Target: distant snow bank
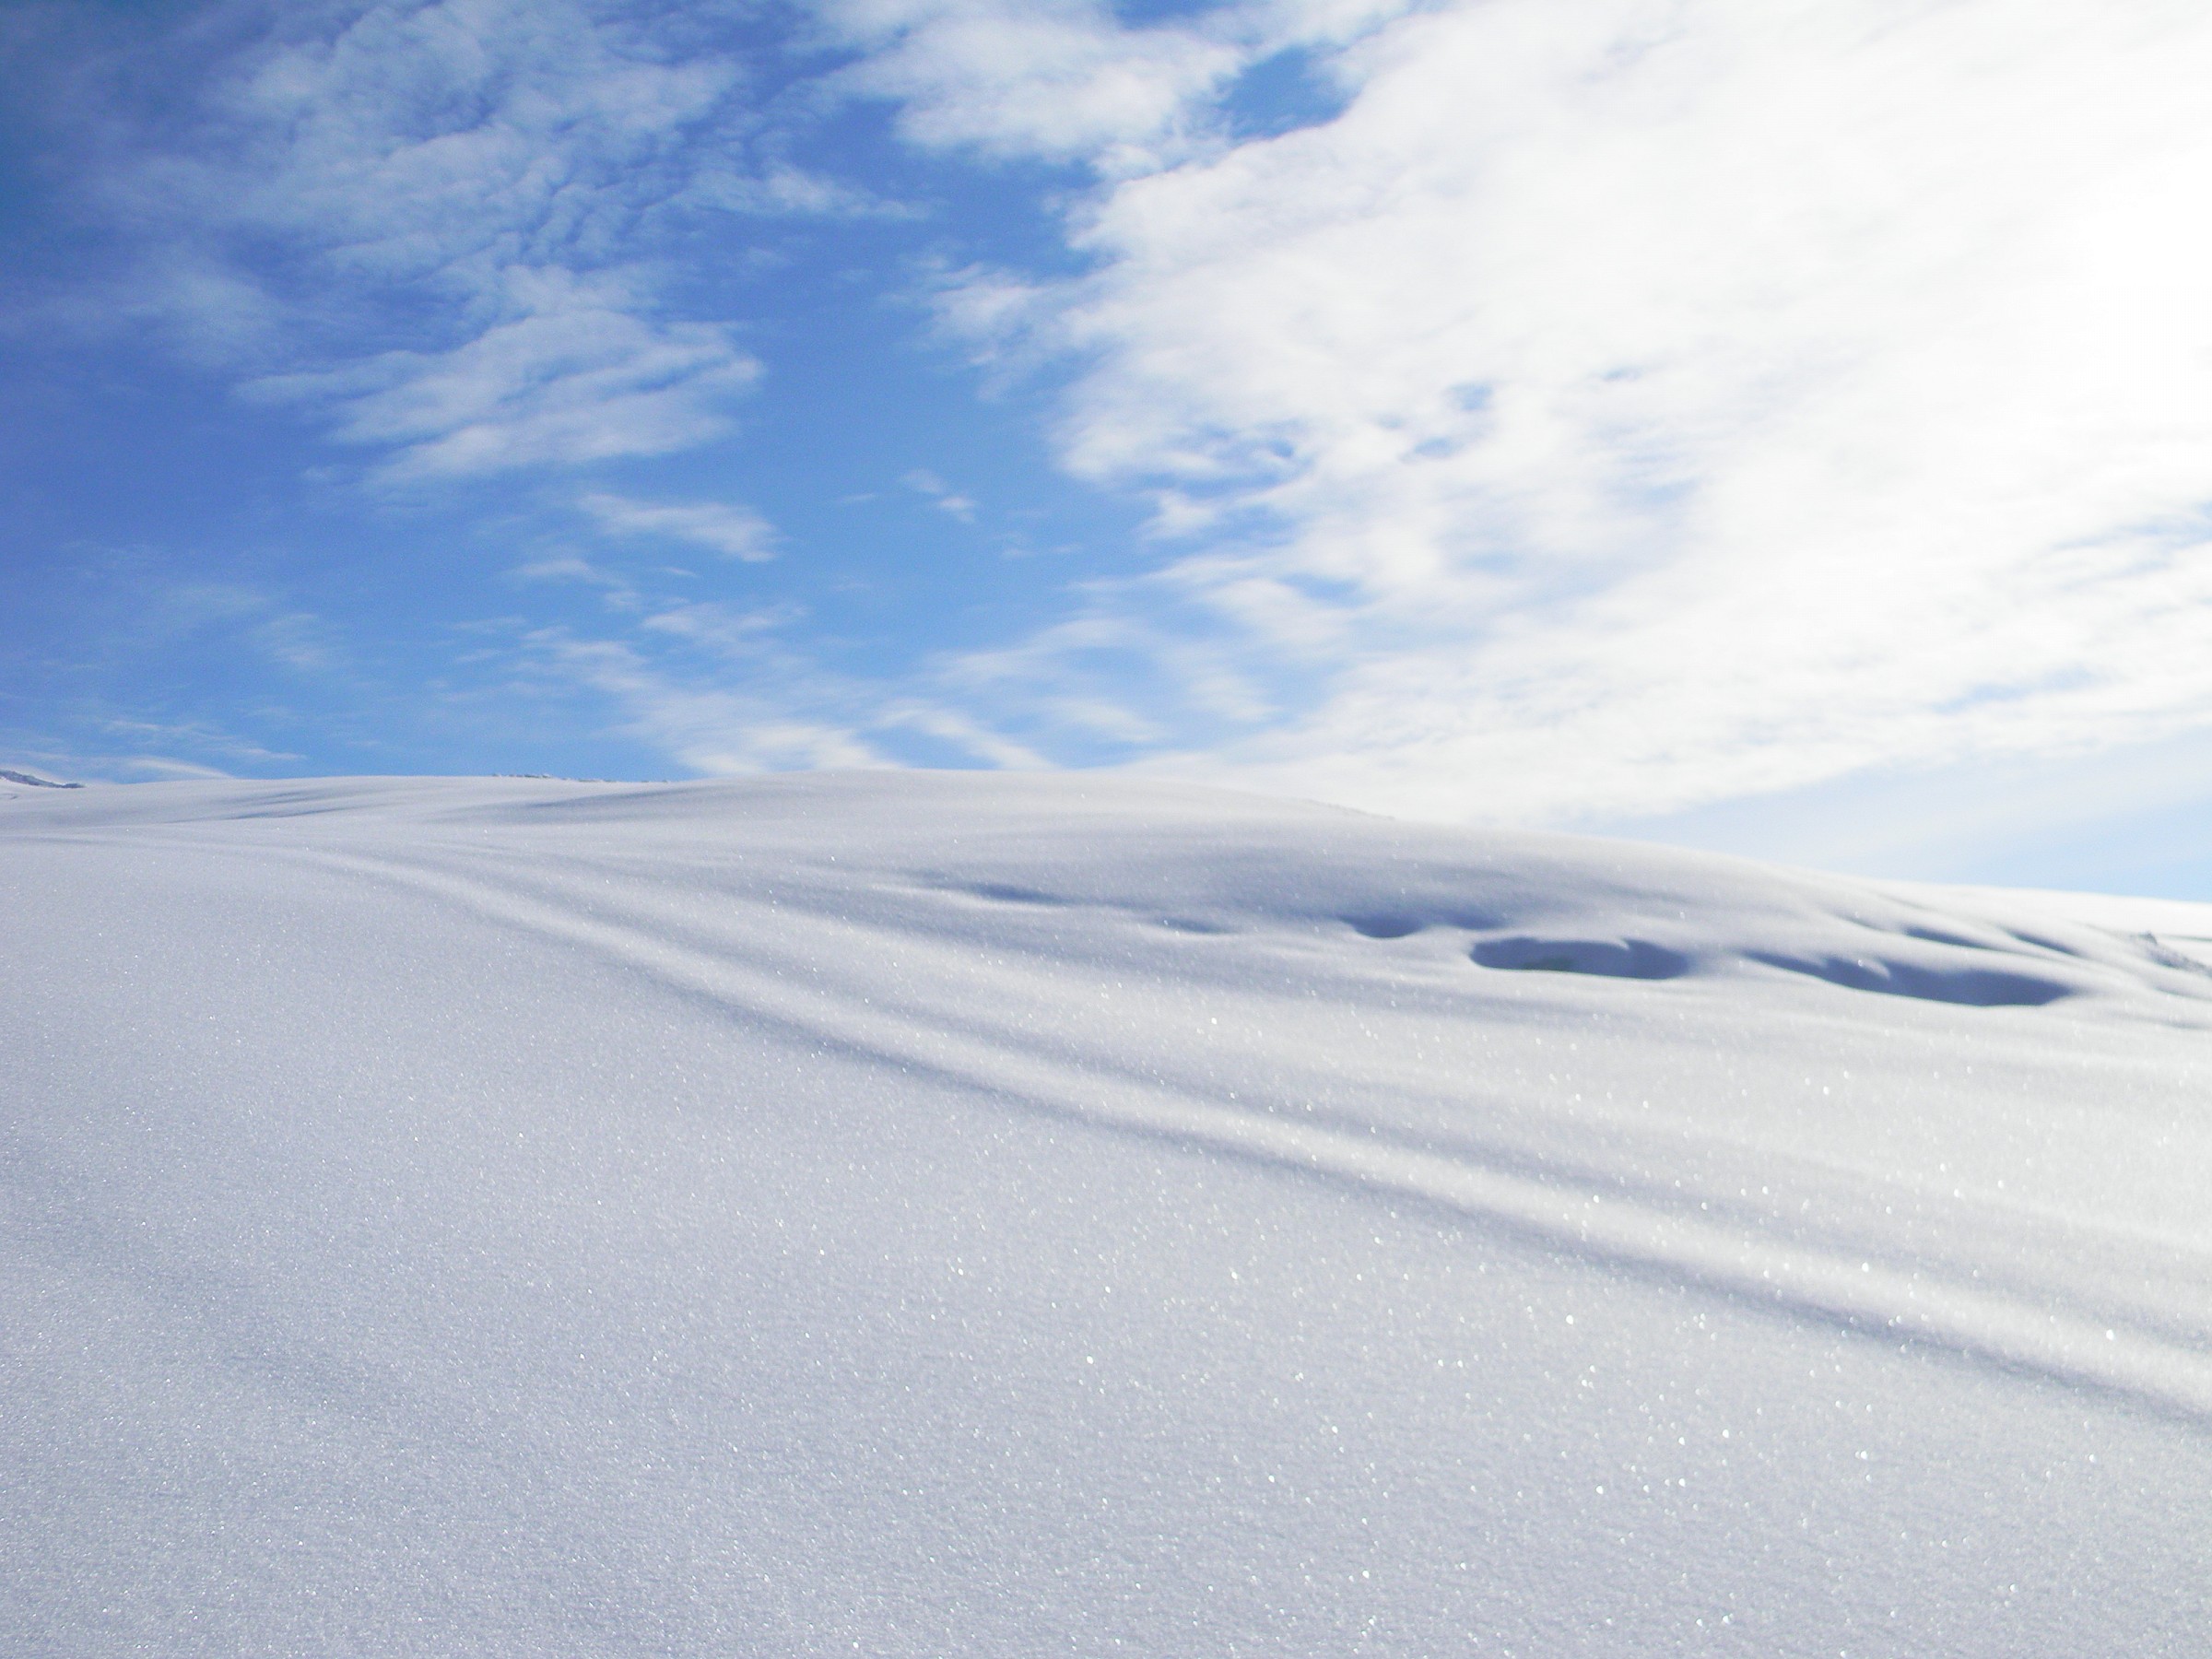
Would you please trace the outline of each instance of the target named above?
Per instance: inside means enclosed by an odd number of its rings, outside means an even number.
[[[1433,830],[1315,806],[1089,778],[889,774],[647,786],[486,779],[161,784],[0,799],[0,891],[18,929],[0,959],[9,1332],[0,1338],[1,1622],[53,1652],[704,1653],[2181,1653],[2209,1620],[2212,1453],[2212,906],[1862,882],[1622,842]]]

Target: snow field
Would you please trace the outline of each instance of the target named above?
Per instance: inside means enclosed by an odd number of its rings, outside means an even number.
[[[2212,1620],[2212,1102],[2206,907],[1865,884],[1613,842],[1431,830],[1293,804],[1090,779],[888,775],[644,787],[512,781],[347,781],[12,792],[0,800],[0,1037],[9,1056],[0,1129],[0,1622],[36,1653],[2196,1653]]]

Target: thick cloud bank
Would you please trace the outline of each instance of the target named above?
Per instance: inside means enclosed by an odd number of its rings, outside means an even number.
[[[2206,1626],[2205,1487],[2212,1477],[2212,909],[1872,885],[1603,841],[1448,831],[1218,794],[1043,778],[830,777],[651,788],[519,781],[166,784],[0,797],[5,1183],[0,1185],[0,1624],[33,1653],[1372,1653],[1924,1654],[2187,1651]]]
[[[2144,4],[2089,8],[1974,0],[1941,5],[1497,1],[1418,10],[1326,59],[1347,104],[1331,121],[1185,159],[1104,189],[1073,232],[1099,266],[1083,280],[1032,288],[987,274],[950,297],[949,316],[995,347],[1067,349],[1084,363],[1064,406],[1063,455],[1081,475],[1156,493],[1159,528],[1195,550],[1062,636],[1001,660],[1008,684],[1077,673],[1105,628],[1157,636],[1169,702],[1214,715],[1205,762],[1300,791],[1449,818],[1650,812],[1864,770],[2150,738],[2201,720],[2212,693],[2200,619],[2212,585],[2202,513],[2212,494],[2212,327],[2200,302],[2212,251],[2189,211],[2212,162],[2200,88],[2212,70],[2212,29],[2199,8]],[[1172,666],[1196,635],[1205,674]]]

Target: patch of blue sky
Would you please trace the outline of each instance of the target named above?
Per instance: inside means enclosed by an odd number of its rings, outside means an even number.
[[[208,372],[149,350],[146,326],[100,321],[63,340],[10,338],[6,470],[14,580],[8,725],[97,766],[115,733],[176,733],[176,762],[233,770],[669,771],[672,756],[612,707],[578,716],[594,694],[547,674],[531,643],[614,641],[694,688],[762,673],[788,679],[794,656],[826,681],[897,681],[932,659],[1044,624],[1066,606],[1072,583],[1141,569],[1140,505],[1072,482],[1053,467],[1044,433],[1053,384],[1033,378],[980,396],[975,369],[932,334],[926,301],[935,273],[982,264],[1064,276],[1078,263],[1056,232],[1055,201],[1079,182],[1065,166],[969,165],[897,142],[883,103],[853,100],[782,139],[796,164],[864,183],[869,203],[850,213],[688,209],[653,225],[649,254],[670,271],[663,315],[735,321],[735,338],[763,365],[759,383],[721,401],[728,432],[655,453],[428,481],[379,478],[392,446],[332,441],[329,406],[240,397],[238,371]],[[313,318],[319,350],[336,362],[452,338],[451,298],[419,277],[363,285]],[[591,500],[758,513],[773,558],[736,560],[638,514],[593,514]],[[125,276],[97,239],[47,264],[49,295],[72,303]],[[28,190],[17,128],[11,248],[52,242],[71,205]],[[324,251],[277,242],[245,256],[253,283],[299,292],[317,280]],[[771,621],[722,650],[652,622],[709,609]],[[265,648],[270,615],[317,617],[334,641],[315,663]],[[821,65],[755,50],[766,108]],[[922,733],[894,729],[880,746],[888,759],[976,761]],[[255,601],[181,617],[175,594],[213,585]],[[36,655],[67,642],[65,674]]]
[[[1273,137],[1335,119],[1350,101],[1351,89],[1330,70],[1327,59],[1309,47],[1291,45],[1253,64],[1229,87],[1220,105],[1231,135],[1238,141]]]

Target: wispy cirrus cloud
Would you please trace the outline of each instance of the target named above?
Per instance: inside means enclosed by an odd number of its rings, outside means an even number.
[[[971,498],[951,488],[935,473],[927,469],[913,469],[904,474],[901,481],[911,488],[927,499],[941,511],[963,522],[973,522],[977,504]]]
[[[135,241],[139,256],[124,303],[199,357],[239,371],[253,394],[323,412],[338,438],[380,452],[388,477],[428,477],[665,453],[726,432],[728,406],[760,371],[726,318],[687,313],[669,295],[671,270],[656,254],[665,227],[700,212],[834,214],[866,210],[863,195],[754,147],[762,126],[747,63],[680,7],[594,6],[580,0],[359,0],[284,7],[239,3],[212,6],[180,30],[137,48],[196,57],[200,73],[182,104],[152,112],[112,92],[88,196]],[[135,65],[128,53],[108,84],[128,81]]]
[[[837,672],[825,665],[805,638],[806,607],[788,602],[747,606],[653,594],[572,557],[545,560],[516,573],[541,579],[582,581],[608,587],[608,609],[624,619],[613,632],[562,627],[531,629],[515,641],[509,658],[519,673],[551,685],[594,693],[613,705],[619,729],[697,772],[739,773],[804,767],[885,767],[912,763],[916,738],[943,759],[1018,769],[1046,768],[1051,759],[963,708],[959,686]]]
[[[740,503],[722,502],[669,503],[641,500],[607,492],[591,492],[580,498],[578,504],[609,537],[626,538],[642,536],[681,541],[707,548],[725,557],[749,562],[761,562],[774,558],[778,537],[774,526],[754,510]]]
[[[532,270],[506,273],[512,301],[500,321],[452,349],[386,351],[337,368],[261,376],[243,387],[251,396],[327,407],[339,438],[389,453],[384,473],[397,479],[451,476],[664,453],[694,446],[729,431],[728,400],[757,379],[760,365],[735,346],[724,324],[656,320],[623,274],[580,280],[566,273]]]
[[[205,721],[159,722],[112,717],[100,724],[104,734],[126,743],[185,748],[238,764],[256,765],[299,759],[298,755],[270,748]],[[107,759],[106,767],[164,776],[220,778],[231,774],[203,761],[185,760],[171,755],[138,755]]]
[[[839,90],[895,101],[902,135],[922,147],[966,149],[988,158],[1081,163],[1111,178],[1144,174],[1223,145],[1228,129],[1221,97],[1251,67],[1286,52],[1341,48],[1409,9],[1415,0],[1254,0],[1203,6],[1132,27],[1104,0],[817,0],[816,12],[831,34],[864,53],[860,60],[831,77]]]
[[[538,630],[523,642],[527,657],[544,672],[606,697],[619,711],[625,730],[699,773],[729,774],[798,768],[877,768],[894,764],[853,726],[821,712],[841,699],[810,663],[782,651],[765,629],[737,630],[760,673],[734,680],[726,671],[704,672],[670,662],[638,640],[579,637],[565,629]],[[725,626],[705,643],[726,658],[730,629]],[[783,673],[767,672],[771,661],[781,663]]]

